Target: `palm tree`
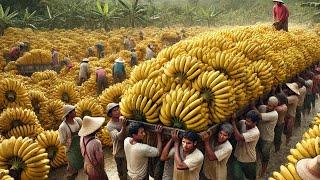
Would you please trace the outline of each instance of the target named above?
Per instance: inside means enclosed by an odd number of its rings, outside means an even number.
[[[139,0],[130,0],[130,2],[123,0],[118,0],[118,1],[121,5],[120,11],[123,17],[129,18],[128,19],[128,23],[132,26],[130,27],[135,27],[137,22],[138,21],[142,23],[146,23],[147,21],[146,16],[145,18],[146,13],[146,9],[145,6],[139,3]]]
[[[10,7],[7,7],[5,11],[4,10],[1,4],[0,5],[0,36],[3,36],[4,34],[4,30],[12,25],[14,21],[14,17],[15,17],[19,14],[15,11],[11,13],[10,12]]]
[[[109,5],[108,5],[107,1],[102,5],[100,1],[98,0],[96,2],[97,10],[94,10],[95,15],[98,16],[98,17],[103,24],[105,31],[109,31],[110,29],[110,23],[115,19],[120,19],[118,18],[120,17],[116,16],[117,10],[117,8],[109,9]]]

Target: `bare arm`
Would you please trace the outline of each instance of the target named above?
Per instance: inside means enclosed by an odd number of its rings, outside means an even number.
[[[178,170],[187,170],[188,168],[188,167],[182,160],[180,156],[179,145],[178,141],[177,143],[176,141],[174,145],[175,150],[174,161],[175,159],[176,166]]]
[[[238,141],[245,141],[245,140],[244,136],[240,133],[237,127],[235,120],[235,114],[232,118],[232,122],[234,133],[235,139]]]
[[[156,127],[155,133],[156,131],[157,137],[157,147],[159,154],[161,153],[162,149],[162,126],[158,125]]]
[[[169,159],[169,153],[173,142],[174,142],[172,138],[171,138],[166,145],[163,150],[161,154],[160,159],[161,161],[165,161]]]

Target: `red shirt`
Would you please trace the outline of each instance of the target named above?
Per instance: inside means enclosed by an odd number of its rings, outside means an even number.
[[[283,22],[288,21],[289,13],[289,11],[286,5],[282,4],[280,5],[275,5],[273,8],[273,16],[276,21],[278,21]]]
[[[106,75],[106,71],[102,68],[101,69],[97,69],[96,72],[97,79],[103,77],[107,76]]]
[[[11,48],[11,49],[8,54],[9,54],[10,57],[18,57],[20,54],[20,49],[18,47],[15,47]]]

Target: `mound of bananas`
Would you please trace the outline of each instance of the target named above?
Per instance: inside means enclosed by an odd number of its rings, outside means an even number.
[[[97,101],[96,99],[92,98],[86,98],[81,100],[75,105],[75,109],[77,116],[82,118],[85,116],[89,116],[98,117],[103,116],[104,113],[103,108]]]
[[[24,53],[22,57],[18,58],[16,61],[17,64],[23,65],[40,64],[50,64],[51,62],[51,55],[50,51],[46,50],[38,49],[32,49],[31,51],[27,52]]]
[[[19,127],[25,125],[30,125],[29,128],[35,128],[34,125],[39,125],[39,123],[36,115],[32,110],[20,108],[7,108],[0,116],[0,130],[1,134],[6,136],[9,137],[12,135],[19,135],[18,131],[22,133],[23,134],[30,134],[27,132],[31,133],[27,127]],[[15,129],[13,128],[22,128],[21,130]],[[13,132],[17,132],[17,134],[15,133]],[[7,133],[11,132],[10,133],[10,134]]]
[[[23,107],[28,108],[32,108],[30,100],[28,95],[28,91],[27,91],[25,86],[20,82],[10,78],[6,78],[1,80],[0,81],[0,107],[12,108],[20,106]]]
[[[45,130],[50,129],[57,130],[62,121],[63,114],[63,109],[64,103],[60,100],[49,100],[42,103],[40,103],[40,106],[44,108],[40,109],[39,119],[40,123]]]
[[[63,82],[55,88],[55,90],[53,94],[54,99],[59,99],[65,103],[67,104],[71,104],[73,105],[77,103],[80,99],[80,98],[79,94],[74,83],[67,82]]]
[[[48,157],[50,161],[50,166],[54,168],[57,168],[62,166],[66,164],[67,163],[66,159],[65,148],[64,146],[60,144],[59,135],[58,131],[48,130],[47,130],[40,133],[39,133],[36,139],[36,142],[43,148],[45,148],[47,153],[48,153]]]
[[[18,172],[21,172],[21,179],[44,179],[48,178],[48,176],[50,169],[48,155],[45,149],[28,137],[24,138],[20,137],[18,138],[12,137],[3,141],[0,145],[0,169],[11,169]]]

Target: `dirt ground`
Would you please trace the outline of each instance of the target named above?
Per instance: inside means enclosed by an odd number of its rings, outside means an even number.
[[[273,171],[278,171],[281,164],[285,163],[287,162],[286,157],[289,153],[290,149],[295,147],[296,143],[300,141],[304,132],[308,129],[310,123],[315,115],[320,109],[320,103],[319,98],[316,103],[316,108],[312,110],[311,114],[302,117],[302,123],[301,127],[296,129],[289,145],[282,144],[280,151],[275,154],[274,149],[272,149],[271,156],[267,173],[264,177],[256,178],[260,180],[267,179],[271,175]],[[117,175],[116,166],[115,162],[113,158],[111,149],[105,149],[105,165],[107,174],[110,180],[117,180],[119,179]],[[66,167],[64,167],[51,171],[49,175],[49,179],[54,180],[60,180],[65,179],[66,173]],[[165,180],[169,180],[173,179],[167,175],[172,173],[172,166],[173,162],[168,161],[165,166],[165,173],[163,179]],[[82,170],[78,175],[77,180],[83,180],[88,179]],[[285,136],[283,136],[283,140],[285,140]]]

